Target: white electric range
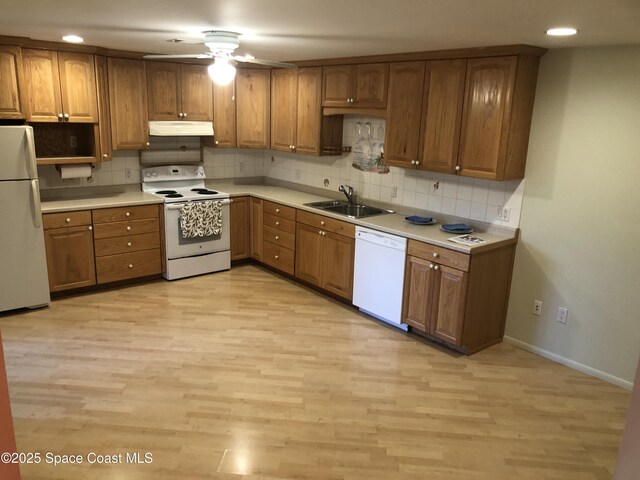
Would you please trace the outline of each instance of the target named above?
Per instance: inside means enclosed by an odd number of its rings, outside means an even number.
[[[141,172],[143,191],[163,198],[165,203],[164,210],[165,241],[167,264],[164,278],[171,280],[230,269],[230,241],[229,194],[209,189],[205,185],[206,174],[202,165],[169,165],[145,168]],[[218,201],[222,207],[222,229],[220,234],[203,237],[187,238],[182,237],[180,222],[180,210],[187,202]]]

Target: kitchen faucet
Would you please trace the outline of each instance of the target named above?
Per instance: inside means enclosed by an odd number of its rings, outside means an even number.
[[[348,185],[340,185],[339,190],[340,192],[344,193],[347,198],[349,206],[353,204],[353,197],[354,191],[352,187]]]

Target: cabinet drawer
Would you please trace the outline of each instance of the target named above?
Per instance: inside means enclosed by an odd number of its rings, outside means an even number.
[[[469,265],[469,255],[444,248],[439,247],[410,239],[408,243],[408,249],[407,254],[413,256],[436,263],[448,266],[463,271],[468,271]]]
[[[271,214],[264,213],[263,219],[263,223],[265,227],[270,227],[277,230],[283,231],[287,233],[294,234],[295,232],[295,221],[283,218],[281,218]]]
[[[99,284],[128,279],[152,275],[161,273],[161,258],[160,249],[153,249],[136,252],[106,256],[96,258],[96,263],[97,283]]]
[[[294,275],[294,251],[272,243],[268,241],[263,241],[263,251],[262,262],[291,275]]]
[[[264,226],[263,235],[263,239],[270,242],[281,246],[288,249],[295,250],[295,235],[288,233],[272,228],[268,226]]]
[[[154,232],[138,235],[131,235],[119,237],[104,238],[95,240],[95,257],[108,255],[112,255],[151,249],[156,249],[160,247],[160,237],[158,233]]]
[[[302,210],[298,210],[297,215],[297,222],[305,224],[326,231],[346,236],[351,238],[355,238],[355,227],[353,224]]]
[[[93,224],[106,223],[151,218],[158,218],[158,205],[144,205],[142,206],[120,207],[95,210],[93,212]]]
[[[67,227],[86,225],[91,225],[91,210],[85,210],[83,211],[78,211],[57,213],[45,214],[43,216],[43,226],[45,230],[49,229]]]
[[[94,225],[94,238],[98,239],[146,233],[157,232],[159,231],[159,221],[156,217],[152,219],[134,220],[122,222],[118,222],[98,224]]]
[[[265,214],[270,214],[281,218],[285,218],[291,220],[295,220],[296,216],[296,209],[294,208],[271,202],[267,201],[264,201],[263,206],[263,210]]]

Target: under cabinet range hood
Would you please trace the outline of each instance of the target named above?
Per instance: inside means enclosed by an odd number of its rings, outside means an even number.
[[[200,121],[149,121],[149,134],[152,136],[214,136],[213,124],[212,122]]]

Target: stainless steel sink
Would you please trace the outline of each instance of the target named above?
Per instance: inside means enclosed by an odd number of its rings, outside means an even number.
[[[382,214],[393,213],[392,211],[380,209],[380,208],[359,204],[349,204],[344,201],[334,200],[336,201],[325,201],[309,203],[304,205],[320,209],[325,211],[356,218],[360,218],[378,215]]]

